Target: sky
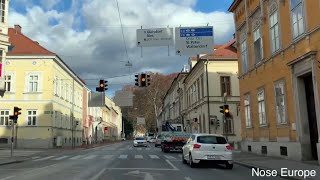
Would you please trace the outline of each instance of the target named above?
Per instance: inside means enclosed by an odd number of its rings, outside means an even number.
[[[174,47],[169,47],[169,57],[167,47],[146,47],[142,49],[136,46],[136,29],[145,28],[157,28],[187,26],[205,26],[208,24],[214,27],[214,44],[220,44],[225,43],[232,39],[232,35],[234,32],[233,15],[227,11],[233,0],[118,0],[126,45],[124,44],[118,12],[116,0],[11,0],[9,6],[9,25],[19,24],[22,28],[22,33],[36,41],[49,50],[57,54],[85,81],[90,89],[94,89],[98,85],[99,79],[104,79],[108,81],[109,87],[107,94],[111,96],[124,85],[134,84],[134,74],[149,71],[168,74],[182,71],[183,66],[188,64],[188,56],[176,56]],[[132,62],[132,67],[125,66],[128,61]],[[125,47],[127,47],[128,57],[126,54]]]

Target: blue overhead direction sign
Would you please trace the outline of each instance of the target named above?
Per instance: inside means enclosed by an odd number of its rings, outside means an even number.
[[[184,33],[180,33],[180,37],[192,37],[207,36],[213,36],[213,32],[212,31],[210,32],[198,32]]]
[[[211,27],[207,27],[209,28],[190,28],[180,29],[180,33],[190,33],[205,32],[213,32],[213,28]]]

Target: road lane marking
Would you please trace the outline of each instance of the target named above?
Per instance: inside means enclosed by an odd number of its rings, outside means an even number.
[[[16,176],[7,176],[9,177],[1,178],[0,180],[5,180],[10,179]]]
[[[163,155],[166,157],[164,158],[171,159],[177,159],[175,157],[167,155]]]
[[[106,155],[102,158],[105,159],[109,159],[113,157],[113,155]]]
[[[151,159],[161,159],[156,155],[149,155]]]
[[[141,155],[135,155],[135,159],[143,159],[143,156]]]
[[[146,148],[146,150],[151,150],[151,148]]]
[[[97,155],[90,155],[84,158],[82,159],[86,159],[86,160],[95,158]]]
[[[79,159],[81,156],[82,155],[79,155],[75,156],[69,159],[74,160]]]
[[[129,155],[120,155],[119,158],[122,159],[127,159],[127,156]]]
[[[121,151],[128,149],[126,148],[121,148],[118,150],[123,150]]]
[[[185,180],[193,180],[189,177],[185,177]]]
[[[172,169],[179,170],[176,166],[175,166],[168,160],[166,160],[167,163],[172,167],[174,168]]]
[[[66,158],[70,156],[61,156],[61,157],[53,159],[54,160],[61,160]]]
[[[132,150],[133,148],[134,147],[130,147],[129,150]]]
[[[100,171],[94,176],[89,180],[96,180],[108,169],[106,168],[105,168]]]
[[[142,150],[142,148],[138,148],[137,150]]]
[[[40,161],[47,160],[56,156],[47,156],[47,157],[39,159],[32,160],[35,161]]]
[[[180,169],[168,169],[154,168],[106,168],[109,170],[147,170],[162,171],[177,171]]]
[[[42,156],[35,156],[30,159],[37,159],[41,157]]]

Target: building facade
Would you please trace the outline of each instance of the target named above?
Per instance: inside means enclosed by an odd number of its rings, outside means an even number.
[[[213,51],[213,54],[200,56],[196,58],[190,58],[189,63],[191,71],[187,73],[180,73],[173,82],[164,99],[162,111],[157,118],[163,122],[168,120],[172,123],[180,122],[184,125],[186,132],[195,133],[212,133],[227,135],[230,143],[235,143],[237,147],[240,140],[240,116],[238,108],[240,103],[239,90],[239,82],[237,76],[238,68],[237,51],[234,45],[236,40],[232,40],[223,45],[216,45]],[[229,118],[224,121],[224,117],[219,108],[225,104],[228,104],[231,112],[231,118]],[[227,93],[225,99],[223,93]]]
[[[319,137],[320,129],[320,63],[319,59],[320,19],[314,17],[320,17],[320,2],[304,0],[268,0],[234,0],[228,11],[233,12],[235,22],[239,62],[239,72],[241,101],[242,145],[243,150],[258,153],[298,160],[318,160],[320,155],[320,141]]]
[[[5,73],[6,67],[5,69],[6,63],[6,55],[9,49],[10,49],[9,46],[10,46],[8,34],[8,16],[9,4],[9,0],[0,0],[0,96],[3,96],[5,91],[6,91],[5,82]]]
[[[76,146],[82,144],[82,91],[84,84],[76,75],[56,54],[49,51],[41,46],[36,42],[30,39],[23,34],[19,25],[15,25],[15,28],[9,28],[9,35],[10,43],[15,47],[7,54],[5,78],[6,91],[4,95],[0,100],[0,111],[1,117],[0,136],[3,140],[1,145],[8,146],[11,135],[11,126],[9,126],[9,115],[13,114],[13,107],[16,106],[22,109],[15,130],[15,138],[16,146],[20,148],[48,148],[73,145]]]

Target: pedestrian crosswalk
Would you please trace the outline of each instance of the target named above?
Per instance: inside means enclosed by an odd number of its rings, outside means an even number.
[[[143,154],[145,155],[139,154],[129,154],[131,155],[125,154],[118,155],[108,154],[99,154],[101,155],[93,154],[88,154],[86,155],[70,155],[50,156],[35,156],[31,158],[33,162],[34,161],[46,161],[51,160],[55,161],[68,160],[86,160],[105,159],[109,159],[116,158],[122,160],[131,159],[142,160],[146,160],[148,159],[153,160],[158,159],[173,160],[177,160],[181,159],[182,154],[176,155],[167,155]]]

